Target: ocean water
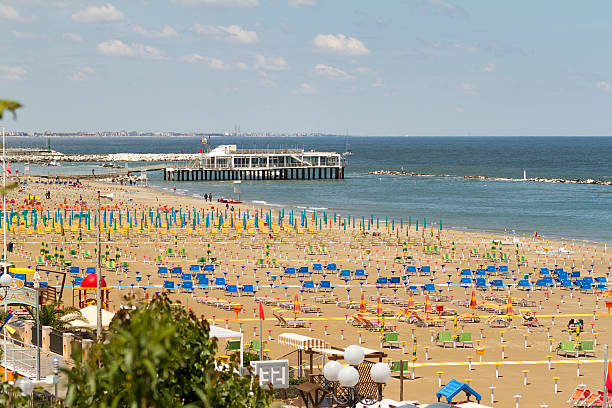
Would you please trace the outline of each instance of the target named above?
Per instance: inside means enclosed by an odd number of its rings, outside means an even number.
[[[515,181],[466,179],[462,176],[480,175],[520,179],[525,169],[528,177],[599,179],[612,180],[612,138],[598,137],[339,137],[266,138],[246,138],[220,137],[213,140],[214,144],[237,144],[239,148],[281,148],[296,147],[326,151],[345,152],[347,140],[354,155],[349,157],[344,180],[288,181],[246,181],[242,183],[241,200],[295,208],[319,209],[358,216],[375,216],[406,220],[410,217],[427,223],[465,229],[527,233],[537,231],[545,236],[570,238],[612,243],[612,186],[542,183]],[[169,138],[51,138],[51,147],[64,153],[165,152],[198,152],[201,140],[195,137]],[[164,182],[160,172],[148,174],[153,187],[171,189],[175,183],[179,192],[190,195],[210,194],[236,197],[233,182]],[[32,173],[90,172],[95,165],[69,164],[58,168],[31,166]],[[14,137],[6,139],[9,147],[46,147],[47,139]],[[440,177],[379,176],[366,174],[374,170],[402,170],[446,176]],[[104,171],[99,166],[95,172]]]

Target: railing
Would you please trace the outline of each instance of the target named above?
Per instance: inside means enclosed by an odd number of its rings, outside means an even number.
[[[248,170],[252,171],[285,169],[296,168],[333,168],[340,167],[345,164],[343,162],[337,163],[317,164],[305,162],[301,163],[289,163],[271,164],[268,166],[260,166],[238,165],[234,166],[228,165],[218,165],[220,164],[209,165],[203,164],[202,167],[198,161],[191,163],[184,169],[178,168],[174,170]]]
[[[6,351],[6,357],[3,356],[2,361],[3,365],[6,358],[6,367],[10,370],[31,378],[35,378],[37,369],[36,365],[37,347],[20,341],[10,337],[3,332],[1,348]],[[0,376],[4,376],[4,373],[0,371]],[[6,340],[6,348],[5,350],[4,346]]]

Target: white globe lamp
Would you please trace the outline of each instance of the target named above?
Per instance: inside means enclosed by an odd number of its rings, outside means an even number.
[[[6,273],[4,273],[4,274],[0,276],[0,286],[9,288],[12,282],[12,278],[10,274]]]
[[[339,371],[338,376],[338,380],[341,386],[349,388],[354,387],[359,381],[359,374],[357,370],[352,366],[345,366]]]
[[[371,367],[370,376],[375,383],[382,384],[386,383],[390,379],[391,373],[389,365],[385,363],[376,363]]]
[[[350,345],[345,349],[344,354],[344,359],[349,365],[354,366],[358,366],[363,362],[364,358],[364,352],[363,348],[357,345]]]
[[[336,361],[328,361],[323,368],[323,374],[325,378],[329,381],[338,381],[338,375],[340,371],[342,368],[342,364]]]

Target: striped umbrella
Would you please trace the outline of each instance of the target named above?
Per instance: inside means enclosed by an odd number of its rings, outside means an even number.
[[[378,296],[377,301],[376,315],[379,316],[379,317],[383,315],[383,311],[382,304],[380,296]]]

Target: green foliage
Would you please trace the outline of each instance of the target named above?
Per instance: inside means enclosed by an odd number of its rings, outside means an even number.
[[[0,407],[23,408],[30,408],[30,398],[22,395],[20,389],[2,381],[0,384]]]
[[[182,308],[173,307],[165,294],[154,298],[149,305],[140,305],[134,310],[122,310],[116,315],[103,339],[92,347],[87,361],[83,361],[77,356],[74,368],[67,372],[69,382],[65,403],[67,407],[194,407],[266,407],[270,405],[271,391],[259,387],[254,377],[237,375],[236,358],[232,359],[229,368],[222,370],[215,369],[217,341],[209,336],[209,326],[205,320],[199,320],[192,312],[188,313]]]
[[[77,308],[71,307],[59,308],[60,304],[59,302],[47,305],[42,305],[39,310],[39,321],[41,326],[49,326],[58,331],[66,331],[72,328],[72,326],[68,323],[76,321],[84,321],[83,316]],[[27,307],[28,312],[34,321],[36,321],[36,314],[35,309],[31,307]]]
[[[10,111],[13,115],[14,119],[16,119],[16,110],[22,106],[20,103],[15,101],[9,100],[0,99],[0,120],[1,118],[2,120],[4,111],[6,110]]]

